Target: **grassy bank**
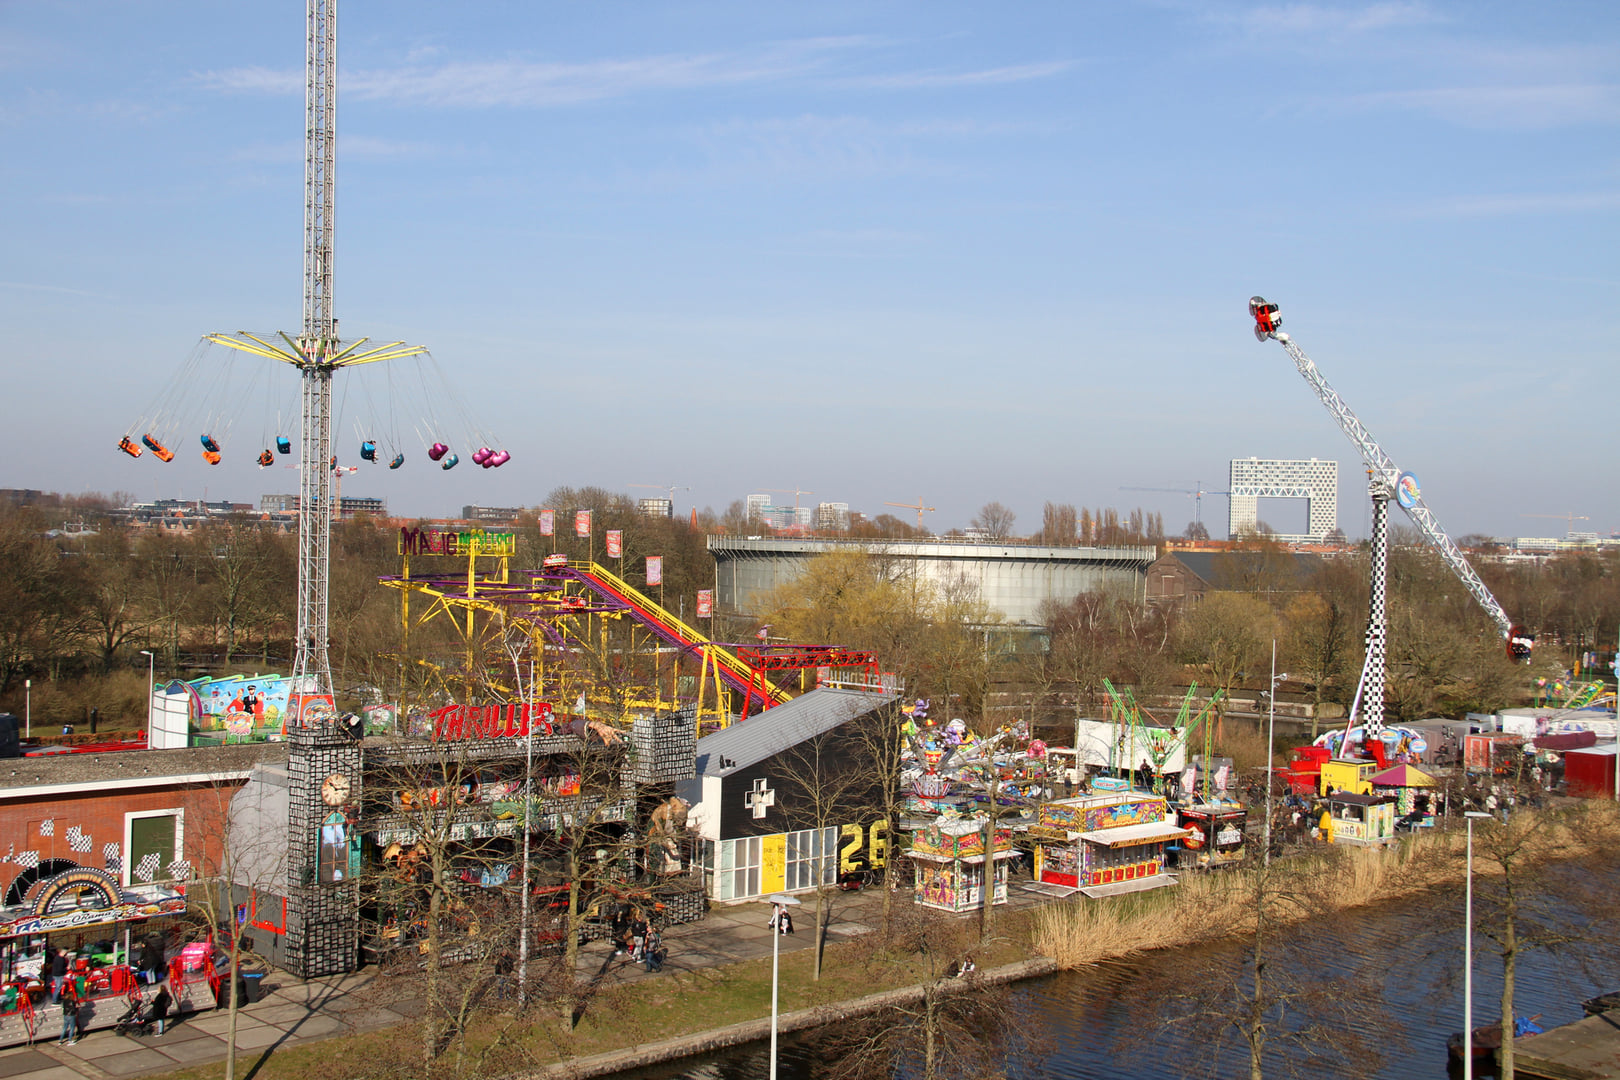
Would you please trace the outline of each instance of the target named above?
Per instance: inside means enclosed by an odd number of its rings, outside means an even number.
[[[460,1045],[451,1048],[426,1071],[421,1066],[419,1028],[413,1023],[273,1053],[253,1073],[254,1080],[360,1080],[376,1076],[503,1076],[533,1071],[555,1063],[756,1020],[769,1013],[771,961],[766,959],[677,972],[606,989],[592,1000],[577,1028],[568,1033],[555,1010],[481,1013]],[[1179,887],[1099,901],[1072,899],[1025,911],[997,913],[993,941],[971,947],[982,971],[1042,954],[1069,969],[1153,950],[1186,946],[1240,934],[1252,920],[1256,870],[1184,875]],[[1420,835],[1388,849],[1336,848],[1274,863],[1268,889],[1312,899],[1273,918],[1298,918],[1420,896],[1461,882],[1464,871],[1461,830]],[[821,981],[813,981],[808,950],[782,956],[781,1010],[787,1012],[836,1004],[939,977],[940,948],[928,955],[871,933],[829,947]],[[1613,806],[1591,805],[1535,818],[1534,859],[1574,858],[1610,847],[1620,825]],[[940,934],[972,935],[975,920],[942,920]],[[170,1074],[188,1080],[216,1076],[217,1064]],[[258,1052],[244,1052],[240,1076],[258,1059]],[[1476,875],[1491,872],[1479,858],[1476,837]]]

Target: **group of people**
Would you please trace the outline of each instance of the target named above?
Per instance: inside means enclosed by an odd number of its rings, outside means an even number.
[[[630,962],[643,964],[647,972],[653,973],[661,970],[667,955],[659,930],[639,907],[633,905],[627,909],[622,907],[615,912],[613,924],[614,957],[628,952]]]
[[[61,1007],[62,1027],[58,1045],[71,1045],[82,1038],[95,1009],[86,971],[74,970],[71,954],[47,943],[43,958],[42,971],[50,1002]],[[174,999],[164,978],[165,970],[162,948],[149,940],[143,943],[135,967],[136,980],[141,983],[158,984],[158,991],[149,1003],[139,1004],[137,992],[132,998],[132,1012],[142,1013],[142,1022],[151,1024],[154,1034],[162,1036]]]

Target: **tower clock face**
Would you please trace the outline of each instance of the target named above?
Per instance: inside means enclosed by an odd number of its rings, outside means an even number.
[[[334,807],[339,806],[346,802],[351,790],[350,780],[345,776],[337,772],[328,776],[321,785],[321,798],[326,805]]]

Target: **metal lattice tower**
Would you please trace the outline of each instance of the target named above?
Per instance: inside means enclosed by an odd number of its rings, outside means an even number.
[[[331,694],[332,688],[328,641],[330,531],[332,519],[330,454],[332,358],[340,353],[333,310],[333,249],[335,202],[336,32],[337,0],[308,0],[306,55],[306,136],[302,332],[298,340],[302,385],[297,637],[292,684],[308,693]]]

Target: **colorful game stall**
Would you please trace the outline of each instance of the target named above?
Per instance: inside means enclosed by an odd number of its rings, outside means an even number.
[[[112,1025],[127,1008],[130,995],[138,991],[132,942],[156,934],[167,937],[177,929],[174,917],[185,914],[187,905],[183,895],[154,886],[123,888],[112,874],[94,868],[78,867],[39,882],[24,905],[0,909],[0,1046],[59,1036],[62,1021],[61,1008],[49,1000],[44,958],[47,943],[68,957],[68,975],[82,981],[87,1006],[82,1015],[86,1030]],[[183,972],[172,991],[178,1003],[200,1008],[182,992]],[[208,1008],[214,1003],[207,984],[200,983]]]
[[[1176,879],[1165,874],[1164,845],[1183,838],[1187,831],[1169,821],[1169,806],[1164,797],[1125,791],[1056,800],[1042,805],[1028,833],[1035,845],[1035,881],[1043,885],[1076,890],[1095,897],[1174,884]]]
[[[1414,827],[1433,827],[1435,822],[1433,801],[1427,792],[1437,786],[1434,777],[1410,765],[1402,764],[1372,776],[1370,782],[1375,793],[1394,797],[1396,817],[1409,820]]]
[[[1345,792],[1337,792],[1326,799],[1329,842],[1357,846],[1379,846],[1394,843],[1395,800],[1389,797]]]
[[[1195,805],[1176,810],[1177,822],[1186,832],[1178,859],[1179,866],[1195,866],[1206,869],[1239,863],[1246,857],[1245,836],[1247,811],[1244,807],[1225,805]]]
[[[990,853],[985,850],[986,819],[981,816],[940,820],[914,833],[908,854],[914,866],[914,902],[920,905],[954,913],[973,911],[982,908],[988,867],[993,890],[992,904],[1007,903],[1008,863],[1020,854],[1013,848],[1010,830],[994,830]]]

